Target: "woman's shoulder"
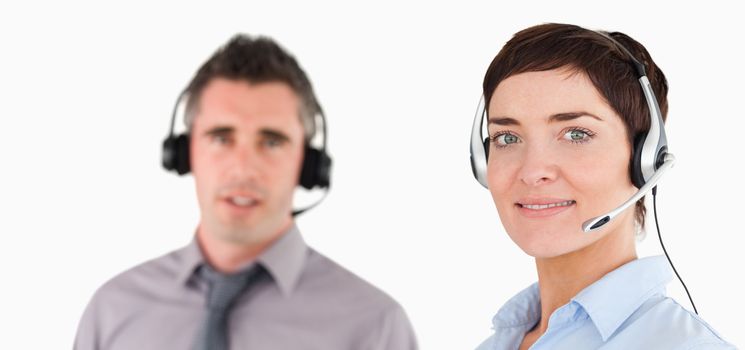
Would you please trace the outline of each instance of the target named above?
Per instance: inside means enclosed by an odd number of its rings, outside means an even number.
[[[625,344],[625,339],[635,343],[643,340],[645,348],[674,349],[735,349],[735,347],[724,340],[721,335],[698,315],[681,306],[672,298],[662,295],[651,298],[641,305],[618,329],[613,341],[620,341]],[[641,337],[642,333],[648,335]]]

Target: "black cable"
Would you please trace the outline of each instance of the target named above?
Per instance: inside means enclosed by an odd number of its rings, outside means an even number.
[[[329,189],[327,186],[325,189],[324,187],[324,193],[322,197],[311,205],[307,207],[301,209],[293,210],[291,214],[293,218],[298,216],[320,204],[326,197],[328,195]]]
[[[656,193],[657,187],[655,186],[652,191],[653,195],[653,205],[655,222],[661,246],[665,255],[673,270],[676,275],[684,288],[686,293],[693,308],[695,313],[698,315],[697,309],[690,294],[686,285],[681,277],[678,273],[673,264],[667,252],[662,239],[658,221],[657,217],[656,200]]]

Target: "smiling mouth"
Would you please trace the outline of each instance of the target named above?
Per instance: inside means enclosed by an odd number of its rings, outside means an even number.
[[[227,202],[236,206],[245,208],[250,207],[258,203],[259,202],[255,199],[247,197],[239,196],[232,196],[225,199]]]
[[[577,203],[573,200],[569,200],[567,201],[544,204],[526,204],[516,203],[517,207],[533,210],[541,210],[548,209],[556,207],[567,207]]]

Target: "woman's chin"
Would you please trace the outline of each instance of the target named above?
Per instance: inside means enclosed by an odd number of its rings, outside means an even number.
[[[564,233],[558,232],[544,233],[533,231],[530,233],[511,235],[512,239],[518,246],[522,250],[528,255],[537,258],[551,258],[560,256],[580,249],[589,243],[574,238],[572,233]]]

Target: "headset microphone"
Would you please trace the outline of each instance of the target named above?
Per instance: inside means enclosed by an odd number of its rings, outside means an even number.
[[[657,100],[642,64],[637,61],[623,46],[616,42],[619,47],[626,51],[627,55],[631,58],[639,76],[639,81],[650,112],[650,129],[645,133],[638,135],[634,145],[632,157],[631,180],[638,189],[637,193],[617,208],[606,214],[586,221],[582,224],[582,230],[587,233],[603,226],[617,215],[643,197],[651,190],[655,188],[663,174],[673,166],[675,158],[672,154],[667,152],[667,140],[661,113]],[[605,36],[614,41],[610,36]]]
[[[605,214],[586,221],[582,224],[582,230],[587,233],[599,228],[603,226],[638,200],[642,198],[651,190],[656,187],[657,183],[664,173],[674,165],[675,158],[671,153],[666,153],[662,165],[655,171],[650,179],[631,197],[617,208]]]

